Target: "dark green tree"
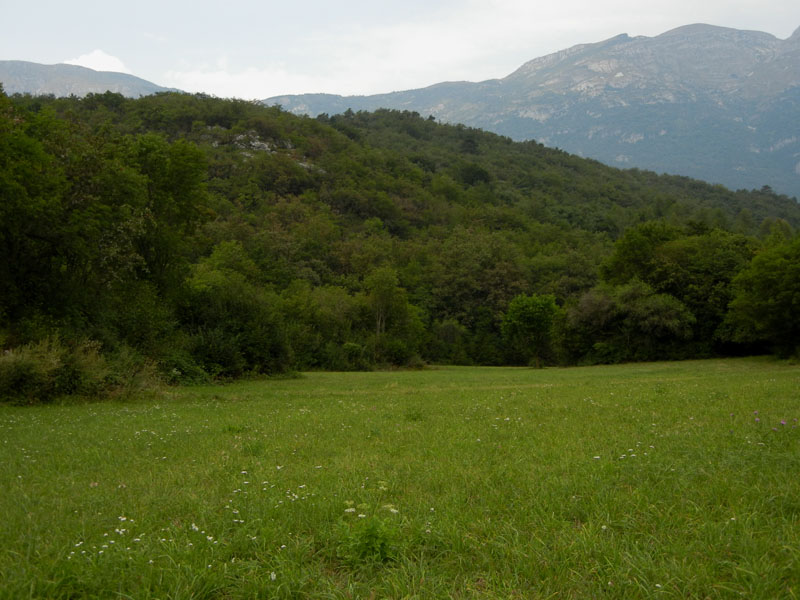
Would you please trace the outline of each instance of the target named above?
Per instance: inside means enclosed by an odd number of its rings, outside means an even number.
[[[527,364],[534,364],[537,368],[541,367],[543,360],[552,355],[553,328],[559,309],[553,295],[518,295],[512,299],[504,316],[501,327],[503,338],[507,345],[507,349],[515,361]]]
[[[677,228],[660,221],[651,221],[627,230],[621,238],[615,242],[614,252],[601,267],[600,272],[603,279],[611,284],[622,284],[636,278],[644,281],[655,268],[656,249],[668,241],[676,239],[681,236],[681,231]]]
[[[727,323],[731,328],[734,339],[745,342],[767,341],[778,354],[785,356],[800,352],[800,235],[792,241],[765,249],[756,255],[750,264],[734,280],[735,295],[730,305]]]
[[[568,308],[562,334],[564,350],[568,359],[579,362],[598,363],[609,363],[686,357],[686,341],[691,339],[695,318],[682,302],[668,294],[658,294],[647,284],[638,280],[633,280],[628,284],[620,286],[599,286],[583,294],[579,300]]]

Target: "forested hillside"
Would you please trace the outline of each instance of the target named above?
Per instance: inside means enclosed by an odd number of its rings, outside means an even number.
[[[308,369],[362,369],[385,365],[460,364],[547,364],[677,358],[773,349],[786,353],[797,349],[800,248],[798,202],[767,190],[734,192],[685,178],[614,169],[530,142],[523,143],[461,126],[445,126],[413,113],[386,111],[305,118],[249,102],[170,93],[133,100],[109,93],[81,99],[0,95],[0,282],[0,341],[6,351],[0,365],[0,395],[34,397],[32,378],[48,382],[46,394],[77,393],[117,383],[151,363],[168,380],[181,382]],[[89,385],[81,374],[100,363],[105,377]],[[41,366],[43,355],[51,359],[51,371]]]

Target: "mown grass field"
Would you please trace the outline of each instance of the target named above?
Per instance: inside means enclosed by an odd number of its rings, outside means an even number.
[[[764,358],[561,369],[444,368],[413,372],[311,373],[302,378],[176,389],[134,402],[0,408],[0,598],[737,598],[796,598],[800,591],[800,368]]]

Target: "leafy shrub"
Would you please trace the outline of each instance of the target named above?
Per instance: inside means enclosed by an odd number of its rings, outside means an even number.
[[[394,526],[375,516],[372,516],[349,522],[340,522],[338,530],[339,542],[337,548],[337,554],[340,559],[351,565],[366,565],[389,562],[397,558],[399,532]]]
[[[180,348],[171,349],[165,356],[158,357],[158,366],[159,370],[166,381],[171,384],[196,384],[205,383],[210,380],[209,374],[201,367],[196,362],[188,351]]]
[[[405,340],[392,337],[382,337],[374,341],[375,350],[374,352],[382,361],[392,365],[407,365],[415,353],[409,347]]]
[[[109,369],[103,357],[99,354],[97,344],[89,341],[83,341],[70,346],[65,345],[57,338],[47,338],[38,342],[7,350],[0,357],[0,397],[1,401],[28,404],[49,402],[58,397],[69,395],[81,395],[92,396],[97,395],[105,388]]]
[[[125,347],[108,358],[100,354],[98,342],[87,340],[66,344],[55,336],[5,351],[0,358],[0,401],[18,404],[32,404],[47,403],[66,396],[97,398],[115,394],[125,394],[151,387],[158,381],[154,368],[146,359]]]
[[[161,383],[156,366],[153,361],[127,346],[123,346],[108,357],[110,370],[106,379],[107,387],[105,391],[106,395],[114,395],[118,397],[128,397],[143,391],[157,389]]]
[[[192,338],[192,345],[191,349],[192,357],[213,377],[234,377],[242,375],[248,366],[246,360],[241,351],[239,336],[229,333],[221,327],[210,327],[199,330]]]
[[[328,341],[322,349],[321,358],[321,366],[326,369],[337,371],[351,371],[368,370],[370,366],[366,350],[363,345],[353,342],[347,342],[340,344],[333,341]]]

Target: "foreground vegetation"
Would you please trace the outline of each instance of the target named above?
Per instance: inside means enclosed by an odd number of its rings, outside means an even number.
[[[131,382],[125,373],[157,372],[167,380],[181,383],[310,369],[355,370],[385,365],[434,364],[579,364],[796,351],[799,334],[800,205],[768,189],[732,191],[684,178],[617,170],[530,142],[523,143],[465,127],[440,125],[417,114],[386,111],[302,118],[253,103],[181,94],[164,94],[133,100],[109,93],[82,98],[8,97],[0,94],[0,349],[0,400],[34,403],[72,393],[115,394]]]
[[[796,598],[800,589],[800,416],[798,367],[764,358],[556,369],[464,368],[372,373],[312,373],[296,379],[242,382],[225,386],[179,388],[127,402],[0,408],[0,598],[404,598],[734,598]]]

